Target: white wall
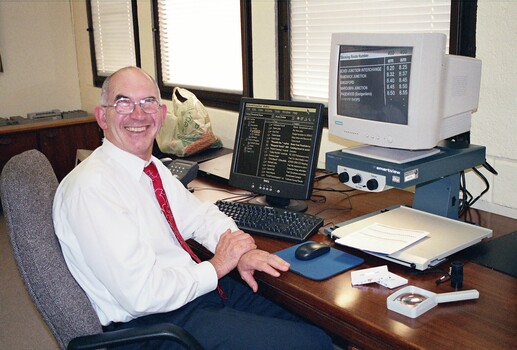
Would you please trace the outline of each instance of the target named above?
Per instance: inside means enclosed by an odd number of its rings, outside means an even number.
[[[0,0],[0,47],[5,73],[0,73],[0,116],[12,115],[53,108],[68,109],[81,108],[92,112],[99,99],[100,89],[93,87],[87,27],[85,1],[23,1],[13,2]],[[517,11],[517,1],[478,0],[477,55],[483,62],[483,71],[479,111],[473,115],[472,142],[487,146],[487,159],[499,172],[498,176],[487,175],[492,189],[475,206],[486,210],[517,218],[517,149],[514,145],[517,133],[517,97],[517,61],[514,56],[517,51],[517,22],[513,18]],[[256,97],[277,98],[276,25],[275,0],[252,1],[253,21],[253,39],[254,91]],[[153,43],[151,28],[151,13],[149,0],[138,0],[140,26],[142,68],[154,75]],[[214,109],[209,109],[215,133],[220,136],[226,146],[232,147],[237,120],[236,113]],[[321,153],[344,147],[339,141],[324,132]],[[476,196],[484,187],[477,177],[468,175],[468,189]],[[324,157],[320,157],[320,167],[324,166]]]
[[[24,116],[28,113],[52,109],[69,110],[80,109],[81,103],[77,74],[78,70],[70,11],[70,5],[68,1],[46,2],[8,1],[0,0],[0,50],[4,71],[0,76],[0,117],[4,117],[16,115]]]

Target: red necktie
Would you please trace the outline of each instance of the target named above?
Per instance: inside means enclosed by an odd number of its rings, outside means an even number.
[[[201,260],[192,250],[181,235],[178,229],[169,204],[162,182],[155,164],[151,162],[149,165],[144,168],[144,173],[149,176],[152,181],[155,193],[157,199],[161,209],[175,236],[177,240],[183,249],[188,252],[191,257],[195,262],[200,263]],[[226,295],[225,295],[220,286],[216,288],[223,299],[227,299]]]

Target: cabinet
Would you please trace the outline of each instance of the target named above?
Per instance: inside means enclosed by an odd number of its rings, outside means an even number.
[[[96,149],[101,143],[102,137],[102,133],[93,116],[60,120],[54,121],[46,121],[27,124],[23,124],[0,127],[0,171],[11,157],[24,151],[32,149],[38,149],[47,157],[52,165],[58,179],[60,181],[72,170],[75,164],[76,154],[77,149]]]

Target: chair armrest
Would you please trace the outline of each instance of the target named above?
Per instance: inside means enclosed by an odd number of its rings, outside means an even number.
[[[78,337],[71,340],[67,347],[67,350],[83,350],[103,348],[107,346],[120,345],[133,343],[158,339],[166,340],[176,342],[182,345],[187,349],[198,350],[203,350],[201,346],[193,336],[182,328],[173,324],[158,324],[150,326],[125,329],[85,336]]]

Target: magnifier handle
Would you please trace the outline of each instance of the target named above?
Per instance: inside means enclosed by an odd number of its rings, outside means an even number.
[[[442,293],[436,294],[435,298],[437,303],[441,303],[457,301],[474,299],[478,299],[479,297],[479,292],[475,289],[470,289],[472,290],[459,291],[444,293]]]

